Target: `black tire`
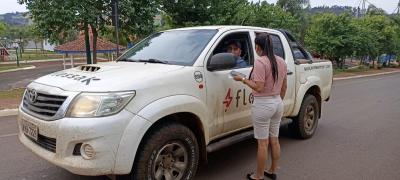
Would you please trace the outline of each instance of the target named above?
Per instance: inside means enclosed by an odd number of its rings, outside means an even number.
[[[310,94],[307,94],[303,100],[298,116],[294,118],[292,123],[288,125],[290,131],[296,138],[305,139],[311,138],[314,134],[318,125],[319,114],[319,110],[320,110],[319,104],[315,96]]]
[[[148,180],[169,179],[165,177],[172,175],[172,179],[192,179],[195,175],[197,170],[199,158],[199,148],[198,143],[194,134],[189,128],[180,124],[172,123],[166,123],[152,130],[148,136],[146,136],[137,153],[133,167],[130,174],[122,179],[139,180]]]

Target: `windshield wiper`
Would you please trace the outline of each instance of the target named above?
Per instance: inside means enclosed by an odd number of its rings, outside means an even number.
[[[155,59],[149,58],[151,59],[143,60],[136,60],[139,62],[154,63],[168,64],[168,61],[161,60]]]
[[[157,59],[153,59],[151,58],[146,60],[144,59],[135,59],[123,58],[119,60],[116,61],[134,62],[138,62],[153,63],[168,64],[168,61],[159,60]]]
[[[132,62],[136,61],[128,58],[120,58],[122,59],[118,59],[117,62],[119,61]]]

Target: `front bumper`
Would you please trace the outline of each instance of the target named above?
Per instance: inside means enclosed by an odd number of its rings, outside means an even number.
[[[44,121],[37,118],[26,113],[20,109],[18,118],[19,130],[19,140],[29,149],[42,158],[75,174],[92,176],[114,174],[119,145],[126,127],[132,119],[136,116],[130,112],[123,110],[119,113],[113,116],[96,118],[65,118],[54,121]],[[21,121],[28,121],[34,124],[38,127],[38,131],[41,136],[47,137],[56,140],[56,145],[55,152],[51,152],[25,135],[22,131],[21,125]],[[88,160],[84,159],[81,155],[75,155],[73,154],[75,146],[80,143],[90,144],[93,148],[95,152],[95,158]]]

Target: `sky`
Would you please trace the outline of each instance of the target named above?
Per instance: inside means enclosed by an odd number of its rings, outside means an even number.
[[[360,0],[310,0],[311,7],[321,6],[325,5],[326,6],[340,5],[341,6],[348,6],[355,7],[360,6],[361,9],[361,7]],[[399,0],[367,0],[366,6],[368,7],[369,2],[375,5],[376,7],[384,9],[387,13],[393,13],[396,8],[398,3],[399,3]],[[267,0],[267,2],[272,3],[276,3],[277,0]],[[258,0],[254,0],[252,1],[256,1]]]
[[[344,6],[344,5],[348,6],[357,7],[360,3],[361,0],[310,0],[310,3],[312,7],[325,5],[328,6],[339,5]],[[0,9],[0,14],[1,14],[19,11],[17,12],[23,12],[27,11],[25,7],[25,5],[19,5],[16,0],[0,0],[1,4]],[[366,0],[371,3],[372,3],[376,6],[383,9],[388,13],[393,13],[397,6],[398,0]],[[270,3],[274,3],[278,0],[266,0]],[[257,0],[251,0],[254,1],[259,1]]]

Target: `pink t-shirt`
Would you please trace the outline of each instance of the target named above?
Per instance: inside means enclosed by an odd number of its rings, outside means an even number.
[[[264,90],[261,92],[257,92],[253,90],[253,95],[256,96],[268,96],[279,95],[282,87],[283,81],[287,74],[287,66],[284,60],[280,57],[279,56],[275,56],[277,62],[278,70],[278,79],[274,82],[270,60],[265,56],[263,56],[255,60],[252,76],[251,78],[253,81],[264,82]]]

